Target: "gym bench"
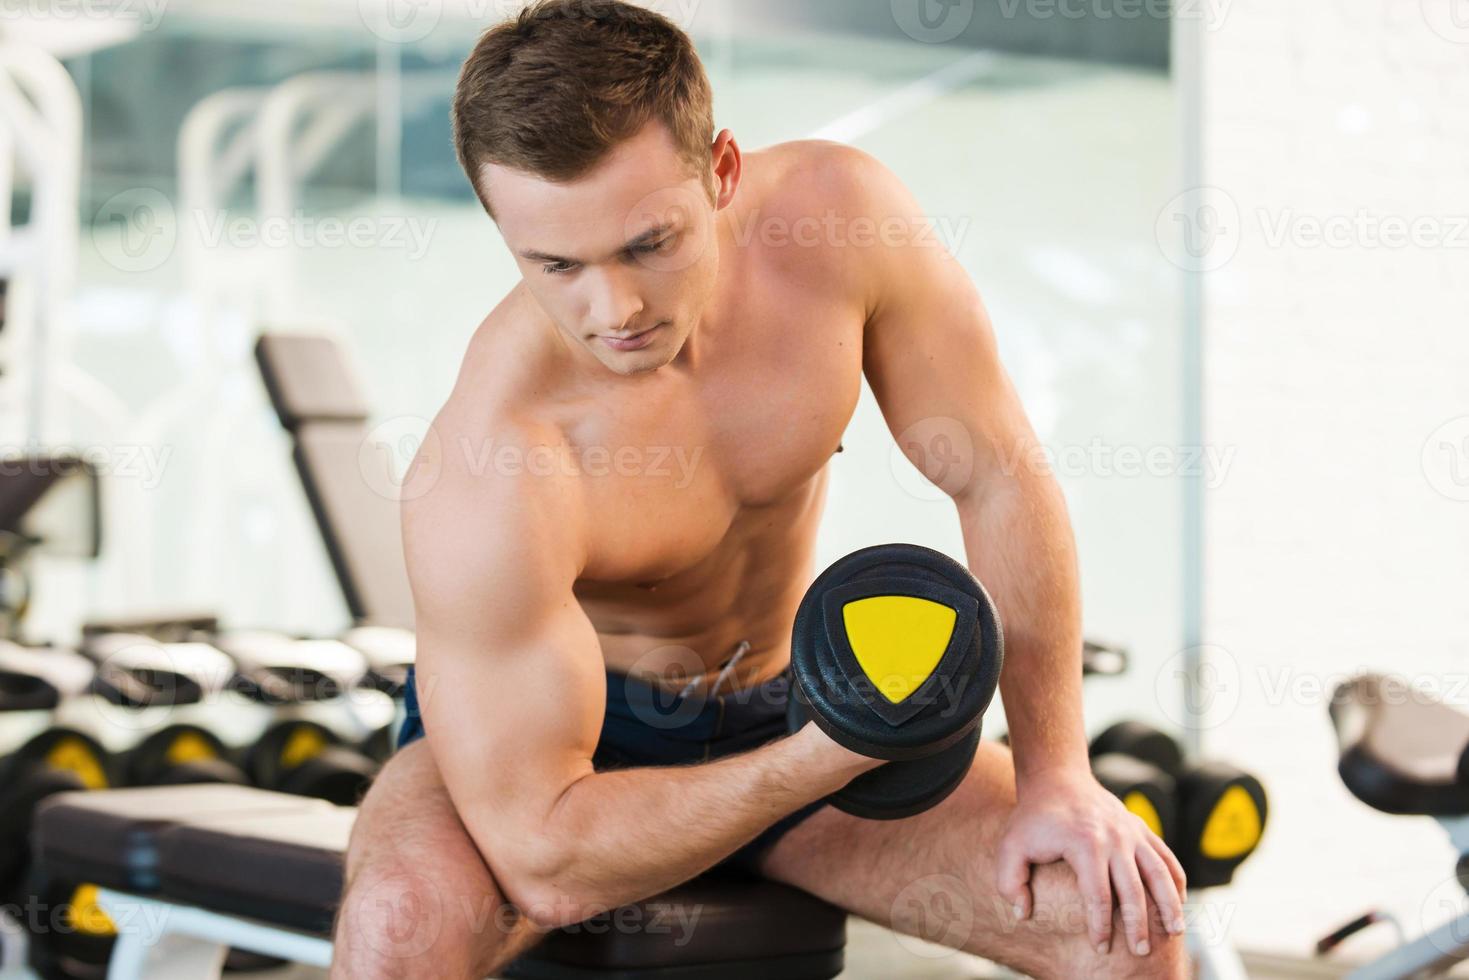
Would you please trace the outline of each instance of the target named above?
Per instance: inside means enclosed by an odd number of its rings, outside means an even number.
[[[342,862],[355,814],[353,808],[241,786],[211,785],[146,788],[60,794],[48,800],[38,813],[34,835],[38,863],[48,876],[99,886],[98,902],[117,927],[118,937],[109,961],[109,980],[195,980],[218,977],[231,947],[324,968],[332,959],[330,933],[342,886]],[[511,965],[505,976],[525,980],[738,980],[752,976],[778,980],[824,980],[840,973],[844,963],[846,913],[795,888],[732,874],[700,876],[663,894],[571,928],[551,932],[537,948]],[[634,932],[611,923],[648,923]]]

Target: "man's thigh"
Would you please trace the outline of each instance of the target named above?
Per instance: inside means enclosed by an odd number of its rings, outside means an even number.
[[[943,804],[915,816],[895,821],[864,820],[826,807],[790,831],[764,857],[760,870],[766,877],[799,887],[857,915],[901,932],[972,953],[1036,976],[1177,976],[1183,955],[1180,943],[1169,941],[1158,922],[1153,923],[1153,963],[1135,960],[1123,941],[1114,941],[1112,953],[1100,957],[1087,940],[1085,908],[1071,870],[1060,864],[1035,869],[1032,877],[1035,911],[1026,923],[1017,923],[1011,907],[998,893],[996,854],[1016,802],[1012,754],[1000,744],[982,742],[969,776]]]

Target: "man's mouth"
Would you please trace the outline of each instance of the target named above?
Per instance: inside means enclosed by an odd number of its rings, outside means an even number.
[[[602,336],[598,338],[610,348],[619,352],[627,352],[640,350],[652,343],[657,332],[665,324],[662,323],[636,334],[624,336]]]

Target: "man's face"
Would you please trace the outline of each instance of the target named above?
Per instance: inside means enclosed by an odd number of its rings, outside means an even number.
[[[655,122],[617,147],[588,176],[562,185],[491,164],[482,171],[502,234],[518,262],[531,293],[570,341],[586,348],[604,365],[621,376],[652,371],[671,363],[683,347],[712,296],[720,265],[715,216],[706,174],[692,175],[664,126]]]

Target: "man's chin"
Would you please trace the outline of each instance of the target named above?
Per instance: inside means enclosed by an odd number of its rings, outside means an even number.
[[[608,368],[619,375],[630,376],[652,372],[668,365],[676,359],[679,348],[666,338],[660,338],[652,344],[640,350],[623,352],[614,350],[598,341],[593,342],[595,355]]]
[[[674,358],[661,344],[635,352],[617,352],[605,350],[598,353],[599,360],[614,373],[624,376],[631,376],[648,373],[655,371],[671,363]]]

